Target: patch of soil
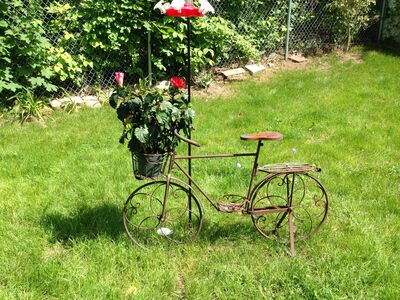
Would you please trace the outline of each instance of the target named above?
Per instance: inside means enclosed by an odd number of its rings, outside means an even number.
[[[351,61],[357,64],[359,64],[363,63],[363,61],[362,57],[360,53],[349,52],[345,52],[340,50],[337,50],[336,53],[336,55],[344,61]]]
[[[205,99],[207,102],[209,98],[228,98],[234,96],[235,94],[234,88],[230,85],[228,81],[225,81],[218,77],[215,77],[214,79],[208,88],[204,89],[195,88],[193,91],[194,98],[198,98]],[[247,78],[247,76],[246,76],[241,78]]]

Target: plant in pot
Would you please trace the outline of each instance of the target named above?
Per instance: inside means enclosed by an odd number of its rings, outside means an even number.
[[[188,101],[188,96],[184,88],[186,83],[183,79],[176,77],[171,78],[170,83],[163,88],[158,88],[149,86],[147,80],[140,80],[138,84],[132,87],[125,87],[123,84],[123,73],[116,73],[117,88],[110,97],[110,105],[116,109],[118,118],[123,124],[123,131],[120,140],[121,143],[128,142],[128,147],[132,154],[133,167],[135,177],[139,179],[148,178],[156,178],[162,176],[162,168],[168,154],[174,151],[180,140],[175,136],[174,131],[178,131],[182,130],[186,136],[192,128],[192,121],[195,113]]]

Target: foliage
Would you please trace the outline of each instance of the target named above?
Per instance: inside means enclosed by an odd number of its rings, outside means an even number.
[[[85,67],[95,67],[95,71],[100,74],[118,69],[123,70],[131,77],[141,77],[147,73],[147,32],[151,31],[152,60],[155,68],[154,72],[155,77],[160,78],[174,74],[185,74],[185,68],[187,53],[187,25],[182,19],[162,17],[159,12],[152,9],[156,1],[98,1],[90,0],[77,3],[73,9],[71,5],[54,2],[48,7],[48,11],[59,16],[54,19],[50,30],[56,34],[62,32],[58,39],[58,44],[62,48],[53,50],[61,62],[57,63],[57,71],[65,78],[74,78],[73,74],[82,72]],[[192,70],[195,75],[200,70],[212,66],[219,60],[228,58],[232,60],[251,60],[259,56],[252,40],[237,33],[233,24],[221,18],[202,18],[193,21],[191,56],[192,60]],[[78,57],[70,53],[64,53],[65,49],[77,40],[81,41],[80,50],[76,53],[83,53]],[[64,23],[69,23],[70,31],[65,31],[62,27]]]
[[[198,38],[202,45],[207,45],[213,50],[215,63],[219,63],[224,60],[227,60],[245,63],[251,60],[256,60],[260,58],[261,54],[257,49],[255,41],[252,37],[245,34],[239,34],[234,24],[227,20],[220,17],[211,17],[204,20],[197,20],[196,26],[194,32],[198,34]]]
[[[116,109],[119,121],[123,122],[124,127],[120,142],[123,143],[128,140],[128,147],[132,152],[150,154],[164,153],[174,151],[179,141],[174,134],[174,130],[182,130],[187,136],[192,128],[192,121],[195,114],[188,100],[188,95],[182,90],[172,85],[167,89],[158,89],[154,87],[149,87],[145,80],[141,80],[138,85],[132,88],[120,87],[110,96],[110,105]]]
[[[395,40],[400,43],[400,1],[398,0],[389,0],[387,4],[388,5],[387,10],[387,17],[384,22],[384,38],[387,39],[391,39]]]
[[[88,0],[79,2],[69,18],[71,19],[71,27],[75,29],[74,37],[82,41],[82,45],[85,49],[85,56],[90,58],[94,65],[97,72],[101,72],[125,68],[126,72],[136,76],[143,76],[140,64],[141,59],[146,57],[146,24],[145,22],[148,18],[148,13],[151,9],[151,1],[147,1],[141,0],[137,1],[123,0],[119,1],[99,0]]]
[[[56,86],[51,83],[51,79],[56,75],[51,67],[49,50],[51,46],[49,40],[44,36],[44,32],[42,20],[34,17],[33,11],[40,10],[39,4],[34,1],[25,2],[18,0],[7,1],[5,0],[0,0],[0,98],[0,103],[6,104],[4,99],[9,95],[21,91],[24,87],[34,91],[39,89],[43,89],[47,91],[52,91],[56,90]]]
[[[274,50],[282,46],[285,38],[287,29],[286,26],[287,14],[288,8],[287,1],[278,0],[266,4],[265,1],[254,1],[243,3],[245,1],[234,1],[228,6],[232,7],[235,2],[237,6],[234,11],[240,10],[238,29],[238,31],[250,37],[258,48],[263,50],[265,49]],[[268,16],[265,17],[265,11],[269,11]],[[229,13],[233,19],[238,18]],[[251,18],[248,17],[249,11],[251,11]]]
[[[11,97],[9,100],[13,101],[13,104],[9,111],[9,115],[11,115],[14,119],[18,120],[22,123],[28,121],[37,120],[44,121],[44,115],[51,110],[48,106],[48,104],[45,100],[37,99],[34,95],[30,90],[26,88],[22,88],[22,91],[18,92],[15,96]]]
[[[353,37],[358,33],[361,28],[367,25],[369,18],[369,12],[372,6],[375,2],[375,0],[335,0],[330,3],[329,6],[336,15],[338,20],[341,27],[347,34],[347,44],[346,49],[349,50]]]
[[[213,80],[213,74],[210,72],[206,70],[203,70],[199,72],[195,78],[195,84],[199,87],[204,89],[209,87]]]
[[[158,21],[152,23],[151,31],[152,39],[152,58],[155,68],[155,76],[162,79],[165,75],[170,76],[174,74],[180,74],[182,77],[186,72],[187,48],[187,24],[180,19],[157,16]],[[213,58],[215,54],[212,48],[203,42],[202,34],[204,33],[204,27],[197,29],[197,23],[193,27],[191,49],[191,64],[192,70],[195,74],[199,69],[212,66],[214,62]]]
[[[86,69],[94,67],[93,62],[89,60],[83,45],[79,46],[77,42],[77,38],[82,39],[81,31],[73,30],[74,28],[71,23],[76,22],[78,17],[74,14],[75,11],[71,5],[75,3],[53,1],[55,2],[49,2],[45,8],[46,18],[51,20],[46,27],[46,35],[53,41],[53,45],[50,49],[51,56],[50,59],[53,66],[53,69],[57,75],[57,79],[62,82],[71,82],[78,85],[82,83],[82,75]],[[71,24],[72,31],[66,28],[67,24]]]

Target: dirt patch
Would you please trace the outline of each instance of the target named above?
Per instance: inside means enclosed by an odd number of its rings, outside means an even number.
[[[217,75],[214,79],[213,81],[208,88],[204,89],[199,89],[195,88],[193,91],[193,94],[195,98],[201,98],[206,100],[207,101],[211,98],[215,99],[216,98],[229,98],[234,96],[235,95],[235,91],[233,87],[230,83],[230,81],[225,81],[220,78],[221,77]],[[240,79],[243,79],[248,78],[248,76],[245,76]],[[239,79],[234,79],[237,80],[241,80]]]
[[[351,61],[357,64],[360,64],[364,62],[360,53],[350,52],[346,52],[339,50],[337,52],[336,50],[336,55],[340,58],[345,62],[347,61]]]
[[[283,60],[278,63],[278,69],[290,70],[294,70],[303,69],[307,67],[310,63],[310,59],[308,59],[304,62],[300,63],[298,63],[288,60]]]

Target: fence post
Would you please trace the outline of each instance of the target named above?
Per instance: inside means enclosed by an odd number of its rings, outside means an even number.
[[[288,59],[289,49],[290,30],[291,24],[291,16],[292,4],[292,0],[288,0],[288,8],[287,25],[287,29],[285,45],[285,60],[287,60]]]
[[[151,34],[150,30],[148,30],[147,41],[148,41],[147,45],[148,61],[148,76],[149,84],[151,87],[152,83],[152,68],[151,51]]]
[[[382,41],[382,38],[384,26],[384,21],[386,5],[386,0],[382,0],[382,5],[380,18],[380,22],[378,36],[378,41]]]

